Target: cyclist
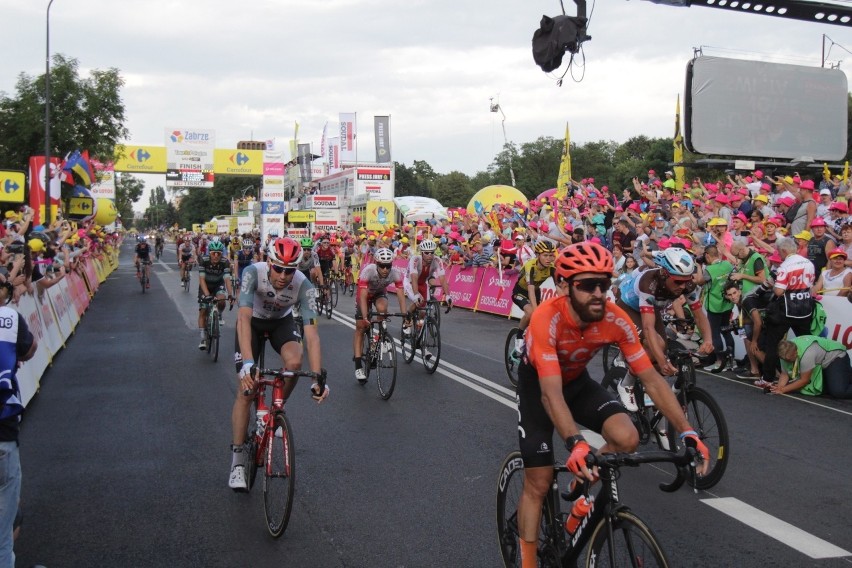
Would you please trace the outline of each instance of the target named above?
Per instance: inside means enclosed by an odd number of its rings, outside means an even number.
[[[158,231],[155,236],[155,253],[158,259],[162,255],[164,244],[164,238],[162,232]]]
[[[302,252],[301,256],[297,263],[297,269],[301,272],[315,285],[322,285],[323,281],[323,277],[318,256],[313,249],[313,240],[309,237],[301,239],[300,244]]]
[[[693,277],[697,265],[688,251],[678,247],[672,247],[661,251],[655,251],[652,256],[657,267],[627,277],[619,286],[617,304],[626,313],[637,328],[643,330],[642,343],[662,376],[671,376],[678,371],[666,357],[666,335],[660,311],[682,296],[687,300],[703,340],[697,352],[710,355],[713,351],[709,321],[700,301],[700,290]],[[631,411],[638,410],[633,391],[633,375],[628,373],[618,386],[618,391],[624,405]]]
[[[245,469],[244,445],[253,393],[245,396],[244,391],[253,391],[257,382],[250,372],[264,335],[267,334],[272,348],[279,353],[285,369],[298,371],[302,365],[302,351],[301,339],[292,314],[293,306],[299,302],[304,324],[304,339],[307,349],[309,366],[313,372],[321,373],[321,346],[317,328],[316,291],[309,279],[296,269],[296,264],[302,253],[300,245],[293,238],[278,238],[271,241],[267,249],[267,261],[252,264],[244,270],[240,291],[235,360],[240,382],[232,412],[232,461],[228,486],[235,491],[245,491],[247,487]],[[329,394],[328,385],[321,394],[315,382],[311,388],[313,398],[321,403]],[[299,379],[287,379],[283,393],[285,403]]]
[[[234,261],[238,270],[238,279],[242,282],[242,275],[246,267],[260,260],[255,252],[255,244],[253,240],[247,238],[242,240],[242,248],[234,256]]]
[[[370,327],[369,315],[370,307],[375,306],[375,311],[387,314],[387,302],[386,289],[393,282],[395,286],[401,314],[406,312],[406,302],[403,287],[403,274],[392,266],[394,255],[392,250],[383,247],[375,252],[375,263],[366,266],[359,272],[355,315],[356,327],[353,342],[355,370],[355,376],[360,384],[365,384],[367,379],[362,364],[361,355],[363,351],[363,332]]]
[[[553,276],[554,270],[553,264],[556,257],[556,249],[552,242],[547,240],[541,240],[535,244],[534,250],[536,257],[525,262],[520,277],[516,283],[512,295],[513,301],[524,313],[518,327],[520,332],[516,341],[515,355],[519,357],[524,345],[523,333],[529,323],[531,315],[541,300],[540,285]]]
[[[135,249],[134,263],[136,267],[136,275],[138,279],[141,275],[140,270],[140,262],[144,267],[147,282],[146,288],[150,288],[150,269],[151,261],[150,257],[151,253],[151,249],[144,236],[140,235],[137,240],[138,242]]]
[[[181,277],[181,282],[183,282],[187,275],[187,271],[190,270],[195,261],[195,249],[189,236],[187,236],[178,246],[178,254]]]
[[[223,322],[222,317],[226,298],[233,304],[235,299],[230,276],[231,271],[230,264],[227,259],[223,257],[225,245],[218,241],[211,241],[208,246],[209,255],[203,257],[199,263],[199,276],[198,299],[199,306],[198,325],[201,339],[199,350],[205,350],[207,346],[205,331],[207,318],[210,307],[209,298],[214,295],[220,314],[220,326]]]
[[[705,460],[699,468],[699,474],[706,472],[708,451],[688,422],[669,385],[653,367],[639,340],[638,332],[622,309],[606,299],[606,293],[611,285],[614,263],[610,252],[596,243],[582,242],[567,246],[560,253],[555,264],[555,280],[559,295],[542,303],[533,314],[527,331],[526,353],[520,365],[517,391],[519,444],[524,464],[524,488],[518,504],[518,523],[523,567],[535,567],[542,503],[552,483],[554,456],[552,445],[554,427],[570,453],[565,466],[578,478],[594,481],[594,474],[585,466],[585,458],[592,450],[581,434],[577,423],[601,434],[606,441],[600,452],[632,452],[639,444],[638,433],[622,405],[589,376],[587,365],[605,344],[616,343],[624,354],[632,372],[636,373],[656,405],[689,445],[697,448]]]
[[[329,272],[337,269],[337,263],[335,249],[331,247],[330,239],[326,236],[325,236],[320,239],[320,246],[315,252],[319,262],[322,275],[324,280],[328,280]]]
[[[442,261],[434,255],[437,247],[433,239],[424,239],[419,245],[420,255],[412,256],[409,261],[408,274],[405,284],[405,294],[413,302],[409,312],[413,313],[416,309],[425,307],[425,299],[427,295],[427,286],[441,286],[443,290],[443,296],[447,304],[451,305],[452,301]],[[403,323],[403,331],[407,336],[411,331],[410,319]]]

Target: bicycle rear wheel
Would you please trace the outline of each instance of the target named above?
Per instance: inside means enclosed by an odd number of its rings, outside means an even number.
[[[276,538],[281,536],[286,529],[289,519],[292,507],[295,485],[295,475],[294,446],[289,421],[282,411],[275,415],[272,425],[273,433],[269,436],[264,483],[264,507],[267,525],[270,535]]]
[[[625,510],[615,511],[612,523],[612,542],[610,542],[610,534],[606,521],[601,521],[596,527],[589,544],[585,566],[590,567],[609,567],[640,566],[644,568],[663,567],[669,566],[666,556],[654,534],[648,526],[631,512]]]
[[[219,346],[220,332],[219,317],[217,313],[213,313],[211,317],[210,330],[210,335],[208,349],[212,356],[214,362],[218,362]]]
[[[387,400],[390,398],[394,391],[397,375],[397,356],[395,346],[392,338],[388,333],[384,333],[378,346],[377,350],[378,354],[376,370],[376,377],[379,393],[382,399]]]
[[[516,327],[510,330],[505,343],[504,354],[504,361],[507,373],[511,384],[516,387],[518,383],[518,368],[520,364],[520,358],[515,356],[515,352],[516,340],[520,333],[519,329]]]
[[[364,331],[362,339],[362,365],[365,372],[366,378],[369,378],[371,369],[374,367],[374,361],[372,361],[371,352],[371,338],[372,328],[370,327]]]
[[[333,289],[336,293],[336,288],[332,285],[324,291],[327,295],[324,301],[324,306],[326,313],[327,319],[331,319],[334,306],[331,295]]]
[[[423,332],[421,342],[421,355],[423,359],[423,363],[427,373],[431,374],[435,372],[439,364],[441,352],[441,346],[440,331],[438,326],[434,319],[428,316],[424,323]]]
[[[497,482],[497,507],[496,514],[498,543],[505,568],[521,567],[519,535],[517,515],[517,508],[523,489],[523,462],[519,450],[509,454],[504,460],[501,466]]]
[[[145,266],[143,264],[139,280],[141,285],[143,295],[144,294],[146,293],[147,281]]]
[[[330,304],[332,309],[336,309],[338,302],[338,285],[333,282],[331,286],[330,291],[331,296],[330,299]]]
[[[706,475],[696,480],[695,487],[704,490],[713,487],[721,480],[729,459],[729,437],[727,425],[720,406],[710,393],[699,387],[690,387],[685,392],[685,403],[684,410],[688,420],[708,449],[710,460],[710,464]],[[672,451],[679,452],[684,446],[676,429],[669,425],[667,434]],[[684,398],[679,393],[678,398],[683,406]],[[688,479],[688,483],[692,484],[692,480]]]

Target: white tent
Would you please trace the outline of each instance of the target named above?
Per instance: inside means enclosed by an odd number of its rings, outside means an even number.
[[[394,202],[401,214],[404,221],[421,221],[429,219],[443,220],[449,218],[447,214],[446,207],[442,206],[437,200],[431,198],[415,196],[394,197]]]

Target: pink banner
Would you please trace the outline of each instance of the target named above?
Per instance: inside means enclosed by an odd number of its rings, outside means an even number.
[[[90,296],[94,295],[99,286],[99,281],[94,263],[91,258],[84,261],[84,269],[86,276],[86,281]]]
[[[476,306],[478,294],[486,269],[473,267],[467,268],[460,267],[459,265],[455,265],[448,271],[447,278],[451,295],[453,299],[453,306],[472,309]]]
[[[502,279],[498,270],[492,267],[488,267],[484,269],[481,286],[479,293],[479,298],[476,304],[476,310],[506,316],[510,316],[512,305],[512,291],[519,277],[519,273],[513,271],[513,274],[504,273]]]
[[[399,271],[403,273],[403,279],[408,278],[408,260],[404,258],[398,258],[393,261],[393,267]],[[395,294],[397,290],[395,284],[390,284],[387,289],[388,292]]]
[[[72,297],[72,301],[78,315],[78,316],[82,316],[88,306],[89,298],[84,281],[77,273],[71,272],[65,277],[67,278]]]

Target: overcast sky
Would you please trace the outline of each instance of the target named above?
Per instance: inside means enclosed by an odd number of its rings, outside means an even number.
[[[110,0],[55,0],[51,9],[51,51],[79,59],[80,70],[118,68],[126,81],[123,95],[132,144],[164,145],[164,128],[215,129],[219,148],[234,148],[238,140],[274,138],[280,143],[292,138],[295,120],[300,123],[300,142],[313,142],[317,154],[324,123],[335,128],[339,112],[359,113],[359,159],[373,159],[372,115],[391,115],[392,159],[407,164],[424,159],[440,174],[456,170],[472,175],[487,168],[503,145],[500,114],[488,112],[491,96],[505,111],[508,140],[521,144],[543,136],[563,137],[565,122],[570,121],[572,141],[580,143],[603,139],[621,142],[634,135],[672,136],[676,96],[683,91],[685,67],[697,46],[704,46],[706,54],[820,66],[823,34],[852,51],[850,28],[698,7],[677,8],[640,0],[589,0],[591,40],[584,45],[585,67],[575,66],[558,88],[554,76],[543,73],[532,60],[531,38],[543,14],[560,14],[559,0],[461,0],[250,0],[147,0],[141,3]],[[0,90],[12,95],[18,73],[44,74],[46,0],[0,0],[0,37],[4,46],[0,64]],[[835,45],[828,59],[852,70],[852,55]],[[576,13],[573,1],[563,0],[569,14]]]

